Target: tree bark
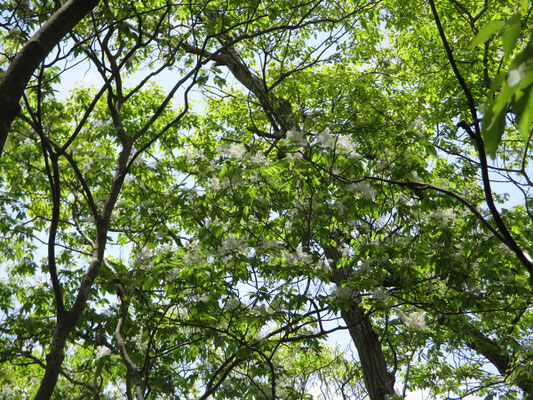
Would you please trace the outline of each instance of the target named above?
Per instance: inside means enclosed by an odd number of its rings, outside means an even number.
[[[385,400],[395,394],[394,386],[395,380],[394,374],[388,371],[387,364],[385,359],[381,342],[376,332],[374,331],[370,317],[361,305],[361,300],[358,292],[354,290],[350,293],[349,304],[343,304],[343,309],[341,315],[348,327],[350,335],[357,349],[362,369],[365,386],[371,400]],[[330,247],[324,249],[327,257],[331,262],[331,280],[339,287],[348,280],[351,272],[349,269],[341,268],[337,268],[337,263],[342,258],[342,254],[340,250],[340,244],[343,236],[342,232],[332,231],[330,236],[337,242],[338,248]]]
[[[350,309],[340,313],[342,317],[348,326],[350,335],[355,343],[361,364],[363,373],[364,383],[369,395],[372,400],[385,400],[389,396],[395,394],[394,385],[395,379],[393,374],[388,371],[381,344],[378,336],[373,329],[371,321],[369,317],[358,303],[355,298],[350,305]]]
[[[0,83],[0,156],[4,147],[11,124],[20,111],[19,102],[33,73],[45,59],[51,51],[66,35],[76,25],[93,9],[97,6],[100,0],[70,0],[57,11],[51,17],[30,39],[22,48],[13,60]]]
[[[90,266],[82,282],[74,305],[70,310],[59,317],[57,322],[49,352],[46,358],[46,366],[44,375],[37,393],[34,400],[46,400],[50,399],[56,386],[58,377],[61,371],[61,368],[64,357],[64,349],[69,335],[78,321],[82,314],[89,295],[90,289],[98,273],[103,257],[103,248],[105,248],[105,241],[102,247],[95,249]]]

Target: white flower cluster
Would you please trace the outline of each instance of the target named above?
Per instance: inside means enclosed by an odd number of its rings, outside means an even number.
[[[264,240],[259,243],[261,248],[261,250],[266,251],[278,249],[280,246],[278,242],[274,240]]]
[[[174,268],[168,272],[167,277],[168,280],[173,280],[177,278],[180,274],[181,273],[181,269],[179,268]]]
[[[208,181],[205,187],[208,190],[217,191],[226,189],[232,187],[236,189],[246,184],[246,181],[242,179],[241,175],[234,175],[231,180],[227,177],[220,179],[217,176]]]
[[[225,152],[232,158],[238,161],[240,161],[244,159],[247,154],[247,151],[245,147],[242,143],[233,143],[225,149]]]
[[[296,161],[301,160],[303,159],[303,155],[302,151],[298,150],[293,152],[287,153],[287,159]]]
[[[372,296],[376,301],[381,303],[385,301],[388,297],[388,294],[381,288],[379,288],[374,291]]]
[[[222,229],[226,231],[229,230],[230,226],[231,225],[227,222],[225,221],[221,221],[217,215],[214,220],[211,221],[209,225],[210,227],[214,227],[216,228],[220,226]]]
[[[312,255],[306,252],[303,248],[301,244],[299,244],[295,252],[287,254],[285,256],[286,261],[291,265],[304,264],[309,264],[311,263],[313,259]]]
[[[312,255],[304,251],[301,244],[299,244],[296,250],[295,255],[295,261],[298,263],[309,264],[312,260]]]
[[[153,268],[152,253],[150,249],[146,247],[144,247],[134,260],[133,265],[141,269],[146,270]]]
[[[26,148],[28,148],[32,146],[33,142],[30,138],[26,138],[22,143],[22,146]]]
[[[350,254],[350,248],[346,247],[343,247],[340,249],[342,257],[344,258],[348,258]]]
[[[341,300],[347,300],[351,299],[352,295],[355,294],[355,290],[353,288],[347,287],[341,287],[337,286],[334,293],[334,296]]]
[[[362,274],[369,272],[371,268],[371,263],[367,260],[363,260],[359,266],[358,271],[360,273],[364,273]]]
[[[325,129],[316,136],[316,140],[323,146],[327,148],[333,148],[335,144],[335,139],[331,133],[330,129],[326,127]]]
[[[353,141],[351,137],[347,135],[340,135],[337,139],[336,147],[343,152],[347,153],[347,154],[356,152],[357,146]]]
[[[359,194],[364,198],[369,199],[373,199],[375,194],[373,189],[371,185],[367,182],[366,181],[362,181],[360,182],[354,183],[350,185],[348,189],[353,193],[358,194]]]
[[[330,271],[330,267],[321,259],[319,259],[316,263],[314,269],[315,273],[322,274],[326,273],[327,275]]]
[[[186,150],[185,156],[190,164],[194,164],[201,159],[204,155],[204,149],[200,148],[190,148]]]
[[[223,187],[218,177],[215,177],[209,181],[206,186],[206,189],[214,191],[218,191],[219,190]]]
[[[307,143],[307,141],[304,135],[304,133],[296,129],[292,129],[286,132],[286,140],[289,141],[293,142],[301,146],[305,146]]]
[[[186,265],[191,266],[196,266],[204,261],[205,259],[204,255],[201,250],[199,240],[195,239],[187,244],[187,250],[183,256],[183,260]]]
[[[232,235],[228,234],[226,239],[223,241],[219,251],[218,251],[220,255],[224,255],[235,252],[239,252],[243,254],[247,254],[249,250],[248,244],[244,240],[236,238]]]
[[[349,135],[342,135],[336,136],[332,134],[329,128],[325,128],[323,131],[316,135],[316,139],[319,144],[326,148],[331,149],[337,149],[339,152],[348,154],[356,152],[357,146]]]
[[[250,160],[252,164],[265,167],[269,165],[270,161],[264,154],[259,151],[258,151],[250,157]]]
[[[108,348],[104,346],[96,346],[98,347],[94,350],[94,354],[97,359],[98,359],[111,354],[111,350]]]
[[[238,310],[240,308],[241,304],[239,300],[231,298],[227,300],[226,305],[226,309],[230,311]]]
[[[453,209],[443,209],[439,208],[435,210],[430,214],[430,218],[435,219],[439,225],[439,226],[444,227],[445,227],[452,223],[455,219],[455,214]]]
[[[208,303],[210,299],[208,295],[204,293],[198,296],[198,303]]]
[[[425,321],[425,312],[421,311],[416,311],[407,315],[401,311],[399,315],[402,322],[403,322],[409,325],[418,331],[425,331],[429,329]]]

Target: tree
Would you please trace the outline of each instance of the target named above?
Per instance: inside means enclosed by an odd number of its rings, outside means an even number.
[[[51,62],[38,68],[23,98],[24,107],[12,126],[2,165],[3,252],[6,275],[1,287],[3,320],[1,347],[4,397],[57,398],[65,394],[97,398],[303,398],[319,387],[324,397],[338,394],[386,400],[424,387],[436,397],[470,395],[507,398],[532,397],[531,259],[525,250],[531,242],[528,161],[529,147],[511,123],[503,139],[499,157],[492,165],[486,157],[478,108],[494,96],[501,65],[500,38],[478,33],[488,22],[516,15],[515,5],[431,1],[426,9],[408,2],[257,2],[135,3],[104,2],[74,28]],[[73,89],[67,102],[58,99],[54,91],[68,66],[83,59],[101,76],[101,87]],[[335,330],[348,330],[359,355],[356,362],[327,348],[323,339]],[[494,192],[491,183],[502,176],[524,194],[523,203],[504,210],[505,195]],[[206,110],[194,113],[189,105],[192,91],[202,94]],[[521,29],[514,52],[520,52],[528,32]],[[11,34],[7,43],[15,48],[25,37]],[[167,82],[164,88],[152,82],[162,74]],[[39,390],[21,384],[32,378]],[[522,12],[519,18],[526,27],[529,13]],[[36,259],[45,247],[46,259]]]

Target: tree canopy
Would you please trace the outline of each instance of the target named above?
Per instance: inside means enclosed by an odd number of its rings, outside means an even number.
[[[529,2],[504,0],[352,1],[311,0],[77,1],[1,1],[0,166],[0,399],[367,399],[376,400],[414,398],[421,391],[436,399],[533,399],[533,260],[527,251],[533,245],[533,183],[530,176],[533,83]],[[355,357],[327,340],[338,331],[347,332],[355,350]],[[99,77],[90,85],[82,83],[84,73]],[[77,85],[66,85],[74,73]]]

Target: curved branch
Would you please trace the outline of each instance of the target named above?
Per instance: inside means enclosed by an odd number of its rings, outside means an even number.
[[[93,9],[98,5],[99,0],[69,0],[38,30],[22,48],[13,60],[0,83],[0,156],[7,138],[11,124],[20,111],[19,102],[33,73],[42,61],[43,62],[52,49]]]
[[[483,142],[481,135],[474,133],[469,125],[465,121],[461,121],[458,125],[459,127],[463,128],[474,141],[477,148],[481,166],[482,183],[484,188],[485,198],[492,215],[495,223],[501,233],[502,238],[501,239],[517,257],[527,270],[530,276],[530,282],[533,287],[533,260],[521,249],[508,229],[499,212],[494,202],[490,181],[487,158]]]
[[[461,73],[458,68],[451,48],[448,42],[443,28],[435,5],[434,0],[429,0],[429,2],[435,21],[441,39],[449,61],[456,77],[467,99],[468,106],[473,120],[475,124],[476,130],[476,134],[480,135],[480,131],[475,104],[474,98]]]

